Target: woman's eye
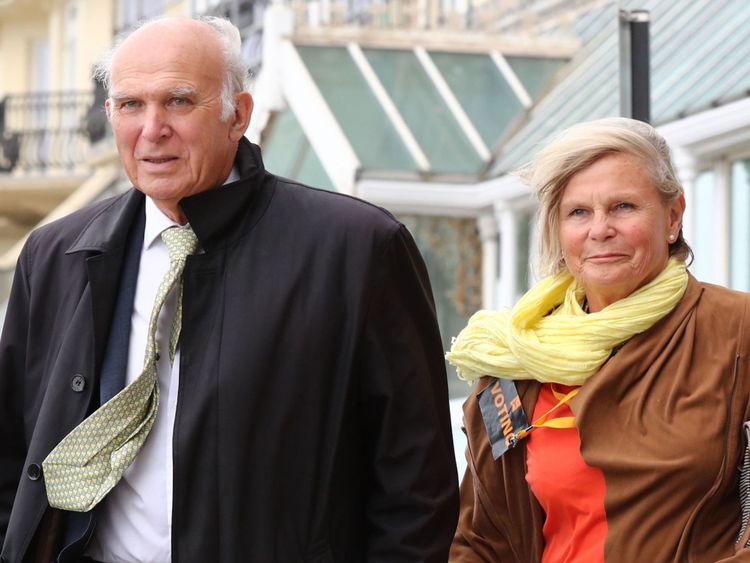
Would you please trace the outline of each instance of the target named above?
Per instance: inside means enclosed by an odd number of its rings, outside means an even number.
[[[634,205],[628,202],[622,202],[617,204],[616,208],[618,209],[625,210],[633,209]]]

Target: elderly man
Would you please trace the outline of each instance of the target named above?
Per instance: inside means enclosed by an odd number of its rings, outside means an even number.
[[[110,91],[106,109],[124,168],[135,189],[83,209],[32,233],[18,263],[0,348],[0,540],[4,539],[2,561],[205,562],[445,562],[457,515],[457,497],[442,352],[427,275],[417,249],[405,228],[381,209],[349,197],[312,189],[265,172],[259,149],[244,138],[253,100],[245,90],[238,31],[225,20],[209,19],[162,19],[147,23],[118,45],[101,73]]]

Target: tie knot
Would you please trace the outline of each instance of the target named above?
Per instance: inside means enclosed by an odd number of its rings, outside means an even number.
[[[189,255],[195,252],[198,241],[196,235],[190,227],[185,228],[171,227],[162,232],[161,236],[167,248],[171,262],[183,260]]]

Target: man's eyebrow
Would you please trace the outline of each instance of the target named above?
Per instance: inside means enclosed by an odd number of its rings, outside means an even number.
[[[169,97],[191,97],[197,95],[197,91],[194,87],[188,86],[179,86],[169,90],[167,93]],[[113,102],[117,102],[125,100],[134,99],[138,97],[135,93],[124,91],[122,92],[118,92],[112,93],[109,97]]]
[[[134,98],[134,94],[124,91],[126,92],[117,92],[110,94],[109,98],[113,101],[116,102],[128,99],[130,99]]]
[[[177,87],[170,90],[170,95],[173,97],[189,97],[197,95],[197,91],[195,88],[188,86],[180,86],[182,87]]]

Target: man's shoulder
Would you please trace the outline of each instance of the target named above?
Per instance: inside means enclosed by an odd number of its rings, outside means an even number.
[[[369,230],[381,230],[385,232],[395,232],[403,226],[390,212],[374,204],[351,195],[310,186],[279,176],[275,176],[276,184],[276,193],[274,197],[279,197],[282,201],[284,208],[299,215],[299,220],[315,223],[324,222],[330,228],[360,229]]]
[[[29,236],[27,246],[33,246],[51,249],[60,249],[64,251],[74,244],[81,234],[95,219],[108,210],[124,205],[130,194],[127,192],[93,202],[69,214],[34,229]]]

